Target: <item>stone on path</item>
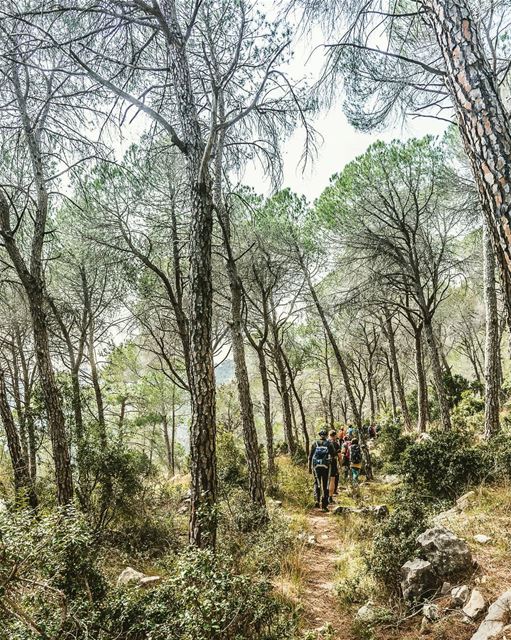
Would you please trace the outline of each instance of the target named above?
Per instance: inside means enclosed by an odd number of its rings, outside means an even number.
[[[441,595],[444,596],[451,592],[452,588],[452,586],[450,582],[443,582],[440,592]]]
[[[458,509],[463,510],[469,507],[470,505],[474,500],[476,496],[475,491],[469,491],[456,500],[456,504],[458,508]]]
[[[464,621],[470,623],[477,619],[484,610],[486,606],[485,600],[481,592],[476,589],[473,589],[470,596],[469,600],[463,608],[463,613],[465,617]]]
[[[493,640],[500,637],[502,633],[509,630],[507,627],[511,614],[511,589],[501,595],[489,608],[486,616],[476,632],[470,640]]]
[[[432,622],[437,621],[440,617],[440,609],[437,604],[430,603],[426,603],[423,607],[422,613],[425,618]]]

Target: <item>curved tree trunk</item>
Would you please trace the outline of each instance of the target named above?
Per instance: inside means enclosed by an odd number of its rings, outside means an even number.
[[[500,346],[499,333],[499,324],[495,278],[495,261],[491,237],[491,232],[488,228],[487,223],[483,223],[484,290],[486,318],[485,363],[484,367],[485,387],[485,437],[490,438],[500,430],[499,413],[500,406],[499,397],[500,380],[499,375]]]

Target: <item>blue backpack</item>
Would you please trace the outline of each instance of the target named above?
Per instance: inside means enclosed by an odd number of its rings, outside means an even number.
[[[328,441],[324,440],[316,442],[316,445],[312,460],[312,468],[326,468],[330,467],[331,461],[330,449]]]

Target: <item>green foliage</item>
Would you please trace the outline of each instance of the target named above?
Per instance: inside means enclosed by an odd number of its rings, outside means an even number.
[[[482,431],[484,424],[484,400],[480,395],[476,395],[472,390],[466,390],[461,393],[461,398],[455,407],[452,412],[452,425],[456,428],[471,432],[475,434]]]
[[[312,507],[314,503],[312,486],[313,486],[312,477],[305,466],[294,464],[288,456],[282,456],[277,459],[278,471],[277,481],[278,487],[277,492],[277,496],[286,500],[291,506],[306,509]]]
[[[381,457],[384,463],[384,470],[390,473],[399,471],[403,455],[406,450],[414,441],[412,435],[404,433],[402,423],[393,419],[390,416],[385,420],[380,421],[381,429],[378,442]]]
[[[239,438],[232,432],[224,430],[219,430],[217,437],[217,470],[218,478],[221,490],[227,491],[232,487],[246,488],[248,484],[248,472],[245,454],[242,448],[243,445]]]
[[[291,608],[274,596],[270,583],[263,581],[254,581],[247,577],[235,573],[226,568],[224,559],[204,550],[194,550],[185,553],[174,560],[168,568],[170,577],[157,589],[150,591],[127,589],[114,592],[102,610],[100,620],[105,635],[99,635],[100,640],[115,637],[131,640],[191,640],[212,640],[220,637],[226,640],[241,640],[247,637],[264,640],[288,637],[292,634],[295,624]]]
[[[485,472],[485,458],[483,448],[474,444],[474,439],[468,434],[456,429],[446,431],[438,429],[430,432],[430,437],[415,443],[406,449],[404,453],[401,466],[405,481],[409,485],[439,499],[453,499],[464,492],[469,485],[479,480]]]
[[[394,508],[389,517],[380,524],[374,538],[373,546],[366,559],[367,567],[374,577],[392,591],[398,591],[400,579],[400,568],[406,561],[413,557],[416,549],[416,537],[428,527],[429,506],[422,495],[403,490],[397,490],[393,499]]]
[[[98,442],[95,446],[91,441],[86,449],[86,453],[82,461],[83,475],[80,479],[80,497],[87,510],[95,529],[102,529],[118,517],[133,514],[135,502],[141,498],[144,490],[144,480],[153,473],[153,468],[146,454],[117,445],[103,449]]]

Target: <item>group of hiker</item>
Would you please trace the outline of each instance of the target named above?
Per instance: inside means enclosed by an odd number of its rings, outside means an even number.
[[[338,491],[341,473],[345,481],[349,481],[354,487],[358,487],[363,461],[362,451],[356,431],[351,425],[338,431],[333,429],[328,432],[323,427],[318,433],[318,438],[311,446],[308,462],[309,471],[314,477],[314,490],[315,508],[321,508],[324,512],[328,511],[328,504],[334,503],[334,496],[338,495]],[[377,434],[376,428],[371,425],[368,429],[368,438],[375,438]]]

